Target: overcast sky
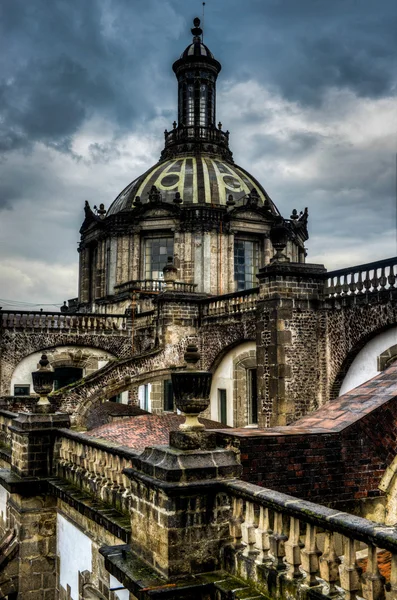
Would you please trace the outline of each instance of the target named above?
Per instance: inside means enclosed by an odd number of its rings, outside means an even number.
[[[201,15],[202,1],[188,0],[0,0],[0,298],[49,308],[77,295],[77,245],[85,200],[108,207],[120,190],[159,159],[165,127],[170,129],[176,116],[177,88],[171,65],[190,42],[192,18]],[[295,208],[309,207],[308,261],[324,263],[328,270],[396,255],[396,107],[397,7],[396,0],[207,0],[203,39],[223,66],[218,82],[217,116],[231,133],[230,141],[236,162],[257,177],[285,217]],[[12,307],[2,299],[1,306]]]

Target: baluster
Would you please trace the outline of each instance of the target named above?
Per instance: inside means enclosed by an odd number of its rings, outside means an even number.
[[[390,267],[390,271],[387,279],[390,286],[390,288],[394,288],[395,281],[394,266],[395,265],[391,265]]]
[[[258,527],[255,531],[256,543],[256,548],[259,550],[259,554],[257,558],[257,562],[262,562],[269,558],[270,542],[270,537],[269,533],[271,533],[270,527],[269,516],[269,509],[261,506],[260,508],[259,521]]]
[[[241,525],[242,537],[242,541],[246,544],[246,548],[244,550],[244,555],[248,556],[252,554],[255,550],[254,545],[256,540],[255,531],[255,524],[254,503],[246,501],[245,516],[244,522]]]
[[[364,285],[363,284],[362,277],[362,273],[363,272],[359,271],[358,278],[356,286],[359,294],[363,292]]]
[[[281,570],[285,569],[284,557],[285,555],[285,541],[288,539],[283,530],[283,517],[282,513],[274,512],[274,519],[273,532],[270,537],[271,543],[271,551],[275,559],[275,567],[277,570]]]
[[[390,587],[390,591],[387,596],[388,600],[397,600],[397,554],[392,554],[391,561],[391,566]]]
[[[345,274],[342,288],[343,295],[347,295],[349,291],[349,286],[347,278],[348,278],[348,274]]]
[[[233,508],[232,517],[230,521],[230,534],[233,539],[233,542],[236,548],[241,547],[242,529],[241,527],[243,515],[243,500],[239,498],[233,498]]]
[[[285,551],[286,561],[290,567],[288,576],[293,578],[302,577],[302,573],[300,569],[301,561],[300,534],[300,523],[298,519],[294,517],[290,517],[290,521],[289,536],[287,541],[285,544]]]
[[[344,550],[343,561],[339,568],[341,587],[346,591],[346,599],[349,600],[356,598],[356,593],[359,589],[359,574],[356,562],[356,558],[355,541],[350,538],[344,537]]]
[[[337,591],[335,587],[339,580],[339,566],[341,561],[336,552],[334,541],[334,537],[333,532],[325,531],[324,551],[319,560],[319,565],[321,578],[327,583],[328,587],[326,594],[327,596],[334,595]]]
[[[306,527],[305,544],[301,554],[302,566],[308,577],[308,584],[312,586],[317,584],[317,577],[319,570],[319,557],[322,553],[318,550],[316,538],[316,527],[308,523]]]
[[[349,286],[349,290],[351,294],[355,294],[356,293],[357,287],[355,281],[355,273],[352,273],[351,276],[351,278]]]
[[[379,286],[379,280],[377,275],[378,269],[374,269],[374,272],[372,280],[373,291],[377,291],[377,290]]]
[[[369,273],[370,273],[370,270],[366,270],[366,275],[363,283],[365,288],[367,294],[370,291],[372,283]]]
[[[385,267],[384,265],[381,269],[381,273],[379,279],[378,279],[381,291],[382,290],[384,290],[387,283],[387,279],[385,273]]]
[[[341,277],[339,274],[336,279],[337,279],[335,287],[335,291],[336,297],[338,297],[340,296],[342,291]]]
[[[367,565],[362,588],[362,595],[367,600],[384,600],[385,596],[385,590],[384,586],[385,582],[385,578],[380,574],[377,559],[377,551],[376,547],[370,544],[368,547],[368,556]]]

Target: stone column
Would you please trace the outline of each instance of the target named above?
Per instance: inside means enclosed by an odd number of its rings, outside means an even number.
[[[258,365],[267,365],[267,373],[263,372],[262,383],[259,396],[267,402],[271,415],[267,426],[286,425],[315,407],[322,401],[319,397],[319,378],[321,374],[320,338],[325,334],[322,324],[321,311],[321,295],[324,283],[323,275],[326,271],[323,265],[282,262],[275,262],[261,269],[258,276],[260,283],[260,299],[257,310]]]

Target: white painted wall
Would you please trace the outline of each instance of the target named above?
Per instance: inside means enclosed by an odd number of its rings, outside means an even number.
[[[358,386],[364,383],[380,373],[377,368],[377,357],[392,346],[397,344],[397,327],[393,328],[381,333],[369,341],[358,354],[352,363],[343,381],[340,392],[341,395]]]
[[[60,580],[60,585],[66,590],[68,584],[71,589],[71,600],[79,600],[78,579],[78,573],[87,570],[92,572],[92,540],[60,514],[58,512],[57,519],[57,554],[59,558]]]
[[[116,597],[119,600],[129,600],[130,596],[129,595],[129,591],[125,589],[126,590],[122,590],[115,592],[114,592]],[[122,587],[122,585],[114,576],[110,575],[110,589],[116,588],[118,587]]]
[[[37,370],[37,365],[44,351],[40,351],[32,354],[22,360],[17,366],[12,376],[10,393],[13,394],[14,389],[14,385],[30,384],[30,393],[33,393],[32,371]],[[84,348],[72,346],[62,346],[48,352],[49,358],[57,353],[70,352],[76,352],[76,350],[82,350],[83,353],[88,353],[92,356],[97,356],[102,358],[97,364],[101,367],[107,364],[107,362],[113,357],[110,353],[94,348]],[[85,374],[83,369],[83,371],[83,377]]]
[[[2,523],[2,530],[4,530],[6,524],[7,512],[7,503],[9,494],[6,489],[2,486],[0,484],[0,519]]]
[[[234,401],[233,396],[234,392],[233,371],[233,363],[237,356],[245,352],[252,350],[256,350],[256,346],[255,342],[246,342],[232,349],[222,360],[215,372],[213,376],[210,397],[211,420],[219,421],[220,418],[218,402],[218,389],[226,389],[227,401],[227,425],[234,426],[233,419],[233,407]]]

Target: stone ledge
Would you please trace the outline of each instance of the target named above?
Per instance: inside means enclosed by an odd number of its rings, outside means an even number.
[[[39,477],[21,477],[16,473],[8,469],[0,469],[0,484],[10,493],[16,493],[22,496],[30,496],[39,495],[47,492],[47,480]]]
[[[133,469],[124,469],[123,473],[135,479],[143,475],[158,481],[176,484],[183,486],[204,481],[209,481],[213,482],[217,480],[234,478],[239,476],[242,468],[237,459],[237,453],[233,450],[218,449],[212,450],[191,450],[185,451],[165,446],[154,446],[145,449],[141,455],[133,460]]]
[[[105,560],[105,568],[131,592],[142,600],[148,600],[167,599],[172,600],[176,597],[181,600],[186,600],[190,599],[203,600],[216,592],[218,600],[226,600],[231,598],[231,591],[235,591],[232,598],[239,599],[245,599],[266,600],[265,596],[240,580],[222,571],[202,574],[169,580],[162,577],[153,569],[135,555],[129,545],[120,545],[116,546],[104,546],[98,550]]]
[[[60,499],[83,515],[90,519],[111,533],[118,538],[125,542],[130,541],[131,532],[130,519],[126,516],[92,496],[75,487],[70,483],[58,478],[48,479],[48,492]]]

